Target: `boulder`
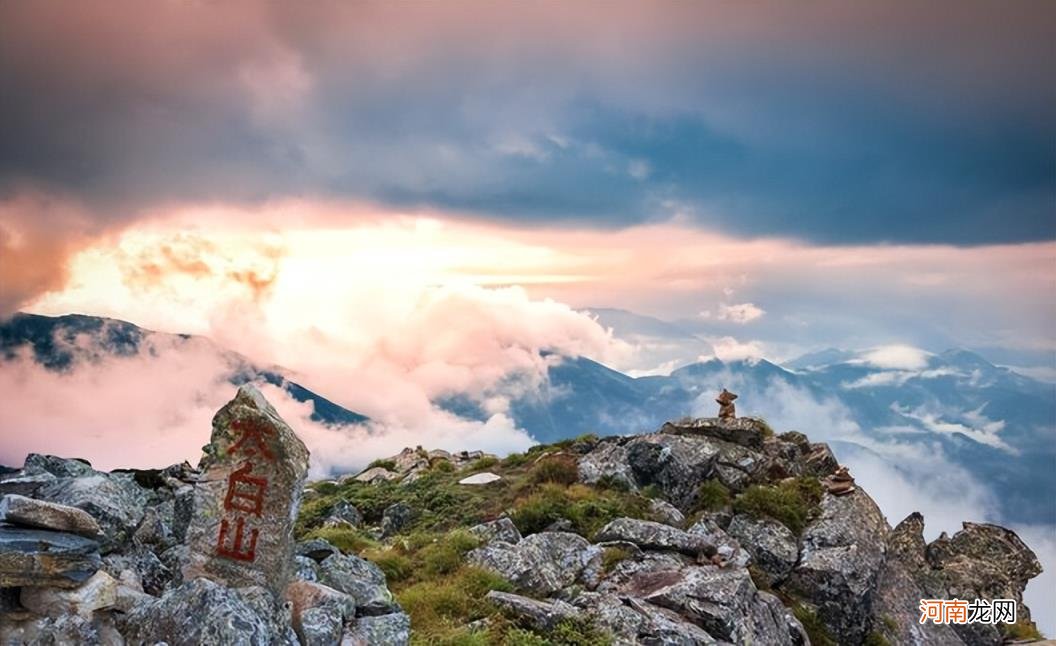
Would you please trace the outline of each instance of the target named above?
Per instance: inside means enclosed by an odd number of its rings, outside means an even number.
[[[354,527],[359,527],[363,521],[362,515],[356,507],[347,501],[343,500],[339,500],[332,507],[323,525],[329,527],[341,526]]]
[[[340,646],[372,646],[377,645],[406,646],[410,641],[411,628],[410,617],[402,612],[397,612],[379,616],[364,616],[357,619],[353,625],[347,626]]]
[[[31,453],[24,460],[23,469],[30,470],[41,470],[60,478],[71,478],[83,477],[97,473],[91,466],[89,461],[75,458],[71,459],[48,455]]]
[[[355,476],[354,480],[359,482],[371,484],[383,481],[398,480],[402,477],[402,474],[387,469],[383,467],[373,467]]]
[[[102,532],[98,522],[86,512],[78,508],[34,499],[15,494],[9,494],[0,499],[0,520],[16,525],[67,532],[94,538],[99,537]]]
[[[637,489],[637,483],[627,458],[627,449],[619,438],[607,438],[602,441],[591,451],[579,459],[578,464],[579,481],[589,484],[595,484],[604,478],[612,482],[621,483],[631,490]]]
[[[765,423],[761,420],[749,417],[740,417],[731,419],[715,418],[701,418],[665,423],[661,429],[661,433],[666,433],[684,435],[697,435],[718,439],[759,450],[763,448],[764,440],[771,434]]]
[[[506,615],[525,627],[541,631],[550,631],[556,628],[563,621],[582,618],[582,613],[575,607],[561,600],[542,601],[515,594],[492,590],[484,597],[497,606]]]
[[[98,541],[72,534],[40,530],[0,527],[0,587],[47,586],[70,588],[78,587],[91,577],[101,566]]]
[[[235,398],[218,411],[213,420],[213,431],[199,466],[203,478],[195,485],[194,510],[187,532],[188,560],[183,569],[183,580],[206,577],[231,587],[261,585],[280,598],[291,578],[294,542],[293,532],[309,462],[308,450],[257,389],[250,385],[243,385]]]
[[[137,485],[130,476],[121,474],[110,475],[94,472],[86,476],[59,478],[43,486],[34,494],[36,498],[59,504],[78,508],[88,513],[98,522],[105,536],[104,547],[114,548],[130,538],[143,517],[147,503],[147,492]]]
[[[166,522],[164,513],[160,507],[148,507],[139,525],[133,534],[132,539],[135,544],[148,545],[162,551],[175,543],[170,528],[170,524]]]
[[[538,595],[550,595],[571,585],[579,579],[596,579],[600,570],[602,549],[592,545],[581,536],[565,532],[542,532],[523,538],[517,545],[497,541],[471,551],[465,556],[468,562],[493,571],[520,588]]]
[[[748,567],[753,561],[751,553],[745,549],[738,540],[727,533],[722,527],[709,517],[703,517],[686,531],[690,534],[701,537],[705,542],[714,546],[717,553],[727,566],[740,567]]]
[[[92,621],[78,615],[62,615],[57,617],[30,617],[0,621],[0,643],[5,644],[35,646],[45,646],[75,644],[79,646],[101,646],[105,643],[115,643],[114,641],[104,642],[100,632]]]
[[[196,578],[168,591],[159,599],[135,607],[119,619],[119,626],[129,644],[156,644],[162,641],[170,646],[198,646],[202,644],[226,644],[244,646],[268,646],[279,641],[281,633],[277,633],[270,619],[262,615],[256,603],[247,599],[238,591],[205,578]]]
[[[316,561],[306,556],[298,555],[294,557],[294,571],[293,576],[295,580],[314,581],[319,581],[319,568]]]
[[[89,620],[95,610],[113,607],[117,601],[118,581],[104,571],[100,570],[76,588],[66,589],[47,587],[25,587],[21,589],[20,600],[23,607],[39,615],[53,617],[70,614],[79,615]]]
[[[699,535],[690,533],[661,523],[627,518],[620,518],[610,522],[595,534],[595,541],[627,541],[647,550],[675,551],[695,557],[712,547]]]
[[[809,474],[818,477],[824,477],[830,475],[840,466],[830,447],[824,443],[816,443],[810,445],[810,450],[805,459],[805,471]]]
[[[391,613],[399,609],[386,585],[385,575],[378,566],[371,562],[353,555],[333,554],[319,563],[318,568],[319,572],[318,579],[320,583],[347,594],[353,598],[359,615],[378,615]]]
[[[32,496],[44,485],[57,480],[56,476],[51,473],[38,468],[30,468],[0,475],[0,495],[13,494]]]
[[[779,522],[768,518],[759,518],[745,514],[739,514],[734,516],[726,531],[731,536],[751,554],[753,560],[768,577],[771,585],[777,585],[787,578],[798,559],[798,541],[789,529]]]
[[[850,496],[824,495],[820,504],[821,514],[806,527],[801,538],[800,558],[785,585],[787,589],[809,603],[832,634],[837,635],[851,643],[859,643],[869,630],[871,613],[871,592],[874,588],[885,557],[886,539],[889,529],[883,516],[872,499],[862,491]]]
[[[720,643],[701,628],[672,611],[633,597],[589,592],[584,592],[576,597],[573,603],[582,610],[595,624],[611,633],[616,645],[659,644],[685,646],[710,646]]]
[[[307,557],[319,563],[332,555],[341,553],[339,549],[324,539],[311,539],[298,543],[295,547],[295,554],[301,556]]]
[[[671,504],[661,499],[651,499],[649,505],[649,512],[653,519],[659,522],[675,527],[680,527],[685,523],[685,518],[684,514]]]
[[[522,538],[521,534],[509,517],[503,517],[492,521],[474,526],[468,529],[468,532],[480,539],[483,543],[489,543],[493,541],[501,541],[512,544],[518,543]]]
[[[355,601],[351,596],[319,583],[294,580],[287,588],[285,597],[291,608],[291,620],[293,628],[302,646],[326,646],[337,643],[341,637],[345,623],[354,619],[356,610]]]
[[[143,590],[148,593],[156,596],[161,594],[173,584],[175,572],[167,565],[151,550],[145,546],[134,546],[122,552],[114,552],[104,557],[102,568],[113,577],[118,578],[126,571],[134,574]]]
[[[382,537],[386,537],[394,535],[410,525],[413,521],[416,515],[412,507],[400,501],[389,506],[384,510],[382,520],[381,527]]]
[[[638,487],[654,485],[661,490],[662,496],[681,510],[690,510],[697,500],[700,484],[713,474],[720,450],[718,444],[706,437],[684,436],[660,433],[635,437],[625,445],[628,465]]]

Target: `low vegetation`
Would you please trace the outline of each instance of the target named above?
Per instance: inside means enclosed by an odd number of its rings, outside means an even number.
[[[783,481],[775,485],[753,485],[733,500],[733,507],[736,512],[771,518],[785,525],[797,536],[801,535],[808,522],[816,515],[823,491],[817,479],[808,477],[799,477]]]

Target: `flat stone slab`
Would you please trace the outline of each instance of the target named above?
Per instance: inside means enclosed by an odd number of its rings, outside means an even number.
[[[97,541],[68,533],[0,526],[0,587],[47,586],[65,588],[73,588],[82,584],[98,571],[102,564]]]
[[[762,449],[764,441],[769,433],[766,424],[761,420],[749,417],[740,417],[731,419],[717,418],[701,418],[665,423],[661,429],[662,433],[685,435],[697,435],[715,438],[755,449]]]
[[[34,499],[15,494],[9,494],[0,499],[0,520],[14,525],[68,532],[89,537],[99,536],[102,531],[99,524],[90,514],[78,508]]]
[[[458,484],[469,485],[482,485],[501,480],[503,478],[496,474],[489,472],[482,472],[459,480]]]

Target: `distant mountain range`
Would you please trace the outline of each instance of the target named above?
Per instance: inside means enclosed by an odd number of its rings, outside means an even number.
[[[715,415],[714,396],[723,386],[739,394],[738,413],[764,417],[778,430],[796,429],[833,442],[838,451],[877,451],[890,446],[916,448],[925,455],[935,450],[999,494],[1003,521],[1056,524],[1056,508],[1050,496],[1056,485],[1056,387],[994,365],[977,354],[960,349],[932,355],[912,370],[880,367],[867,360],[865,352],[831,349],[801,357],[782,366],[763,360],[725,362],[715,359],[684,365],[667,375],[631,377],[585,357],[546,356],[550,364],[542,387],[526,389],[519,375],[513,375],[480,398],[453,392],[434,403],[464,418],[487,420],[483,398],[503,395],[510,401],[509,413],[517,425],[542,443],[588,433],[605,435],[648,432],[673,417]],[[0,326],[0,356],[11,360],[21,348],[30,347],[35,361],[53,370],[67,370],[79,352],[87,361],[105,354],[124,356],[138,354],[147,331],[126,322],[86,316],[48,317],[20,314]],[[279,367],[261,367],[242,355],[219,348],[229,366],[232,385],[259,378],[285,389],[296,401],[314,403],[313,419],[332,425],[357,424],[368,419],[291,380],[289,372]],[[73,343],[78,336],[93,339],[88,345]],[[167,335],[178,341],[193,339],[185,335]]]

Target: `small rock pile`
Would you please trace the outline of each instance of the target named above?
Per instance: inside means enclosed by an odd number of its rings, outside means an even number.
[[[308,467],[308,450],[254,387],[246,386],[214,416],[212,437],[197,470],[186,463],[159,470],[96,471],[84,461],[31,454],[20,469],[0,473],[0,644],[243,644],[248,645],[407,644],[410,633],[409,619],[395,602],[378,567],[320,541],[296,544],[292,535]]]

